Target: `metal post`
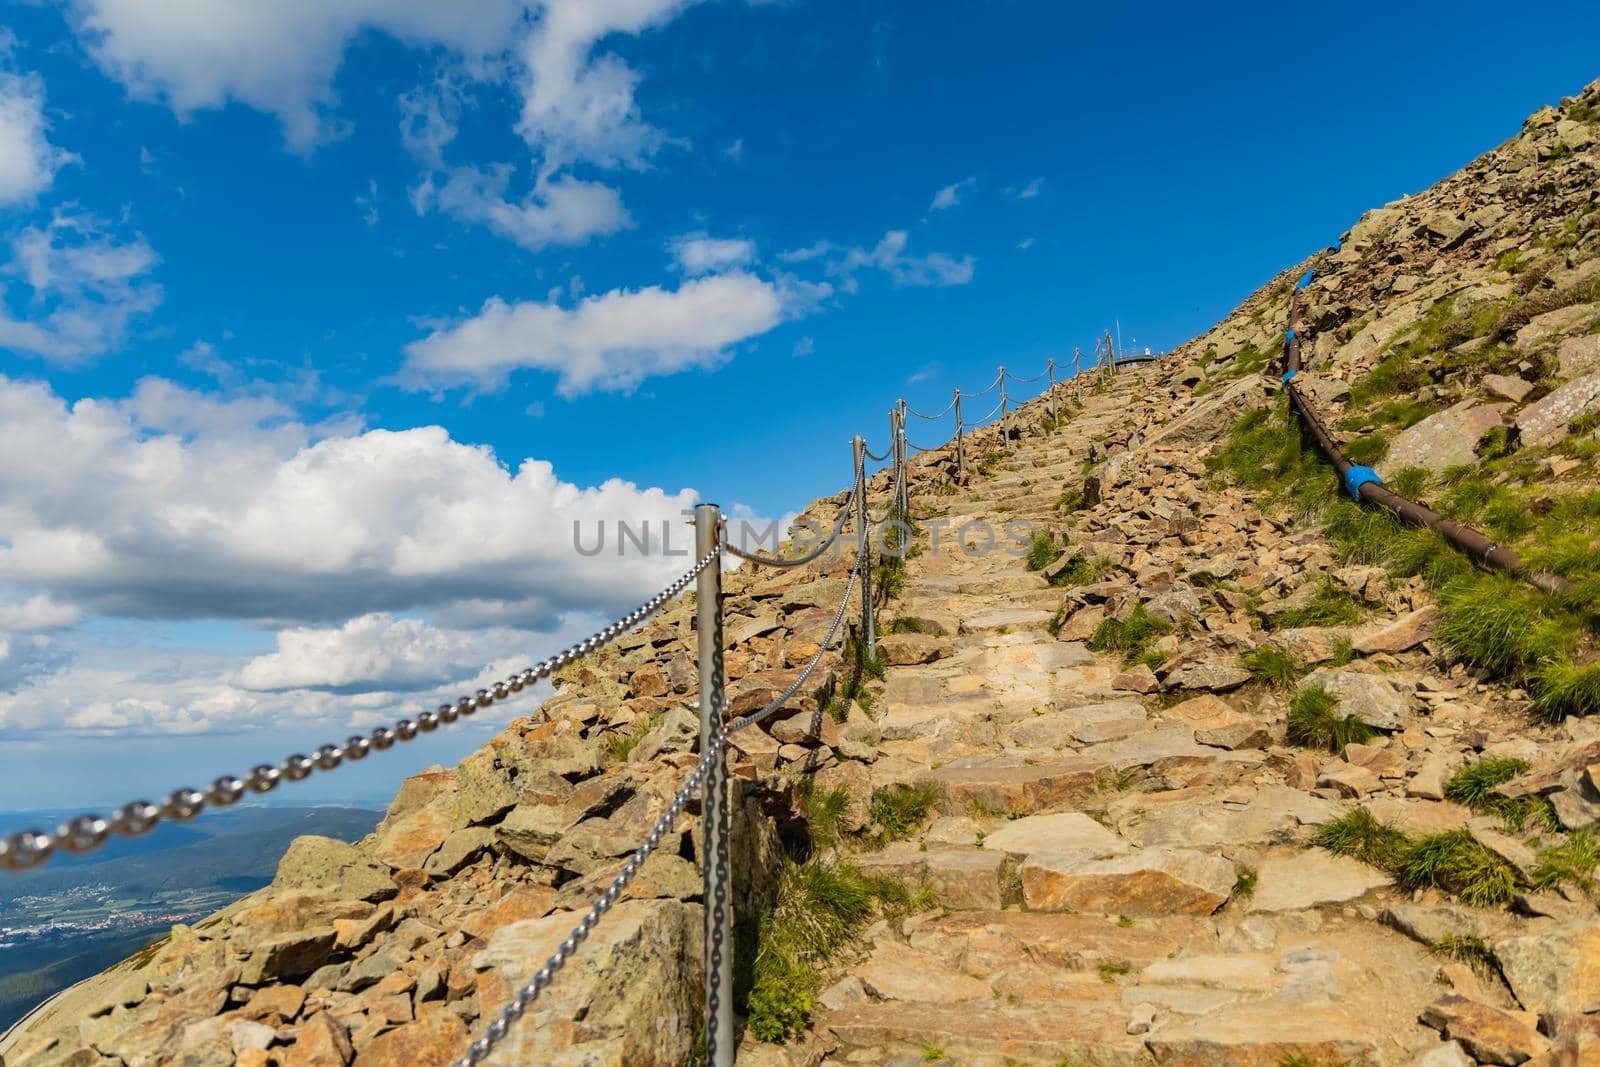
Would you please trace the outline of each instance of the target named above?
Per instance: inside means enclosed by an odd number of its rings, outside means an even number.
[[[898,404],[898,440],[900,448],[900,469],[899,492],[900,520],[909,522],[909,460],[910,448],[906,433],[906,403],[902,397]]]
[[[998,372],[1000,395],[1000,416],[999,425],[1005,448],[1010,449],[1011,443],[1008,429],[1009,415],[1004,366],[999,366]]]
[[[961,393],[958,387],[954,392],[954,405],[956,432],[956,476],[958,481],[964,478],[965,470],[964,435],[960,403],[961,399]]]
[[[1049,386],[1047,391],[1050,398],[1050,414],[1053,433],[1058,421],[1057,409],[1055,370],[1055,362],[1053,356],[1048,359],[1047,366]]]
[[[708,767],[703,786],[703,860],[706,962],[705,981],[707,1064],[713,1067],[734,1067],[734,1039],[732,981],[731,887],[729,883],[729,824],[726,752]],[[716,561],[699,572],[696,589],[701,723],[701,752],[708,752],[722,729],[724,713],[723,626],[721,569]],[[696,555],[702,557],[716,546],[722,519],[717,504],[698,504],[695,509]]]
[[[864,463],[865,443],[863,438],[858,435],[852,438],[853,459],[857,489],[857,523],[858,537],[864,539],[870,537]],[[866,551],[861,577],[862,607],[862,632],[866,645],[868,659],[876,659],[875,646],[875,624],[873,614],[870,547]],[[858,549],[863,542],[858,540]]]

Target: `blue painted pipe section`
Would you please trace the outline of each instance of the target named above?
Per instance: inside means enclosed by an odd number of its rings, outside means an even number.
[[[1365,484],[1372,483],[1383,485],[1383,480],[1371,467],[1360,465],[1351,465],[1344,474],[1344,482],[1346,490],[1353,499],[1360,501],[1360,487]]]

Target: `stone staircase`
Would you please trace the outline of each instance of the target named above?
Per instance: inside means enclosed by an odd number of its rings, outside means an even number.
[[[904,784],[933,789],[936,808],[913,837],[844,857],[862,869],[924,887],[938,907],[872,928],[860,957],[827,987],[808,1045],[781,1051],[747,1041],[739,1062],[1167,1065],[1520,1063],[1551,1046],[1494,977],[1432,954],[1393,912],[1447,906],[1433,893],[1409,903],[1378,869],[1310,847],[1314,828],[1364,801],[1385,801],[1402,820],[1451,824],[1468,814],[1454,805],[1405,796],[1406,774],[1437,744],[1417,726],[1374,744],[1394,765],[1369,791],[1341,787],[1337,771],[1367,754],[1321,755],[1283,746],[1283,699],[1238,668],[1239,653],[1269,638],[1233,598],[1178,577],[1227,558],[1236,577],[1273,595],[1338,568],[1287,539],[1232,489],[1206,495],[1191,446],[1144,448],[1148,429],[1168,422],[1181,402],[1141,373],[1123,373],[1056,432],[1024,435],[951,496],[930,480],[912,502],[925,550],[909,559],[903,593],[886,607],[880,652],[890,665],[873,709],[871,760],[823,770],[818,785],[846,784],[862,807],[875,789]],[[1085,622],[1125,615],[1138,604],[1195,607],[1159,645],[1170,655],[1160,674],[1087,647]],[[1104,550],[1111,573],[1087,587],[1062,589],[1025,565],[1023,543],[988,545],[978,519],[1000,532],[1012,520],[1065,535],[1069,553]],[[1082,513],[1061,510],[1062,489],[1081,485],[1087,465],[1113,456],[1124,486]],[[1432,1027],[1419,1021],[1437,999],[1453,990],[1497,1016]],[[1411,606],[1395,597],[1374,600],[1361,632],[1390,628]],[[1330,634],[1287,635],[1301,646],[1330,645]]]

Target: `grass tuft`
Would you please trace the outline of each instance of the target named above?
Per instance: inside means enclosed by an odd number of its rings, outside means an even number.
[[[762,1041],[779,1042],[806,1027],[822,982],[822,966],[852,940],[864,923],[878,913],[903,911],[913,905],[912,895],[904,885],[892,879],[868,877],[851,866],[815,862],[788,865],[779,877],[776,904],[759,922],[757,933],[758,948],[753,962],[746,1005],[749,1031]]]
[[[1319,684],[1300,689],[1291,701],[1287,724],[1287,740],[1292,744],[1304,747],[1317,748],[1336,753],[1342,750],[1346,744],[1366,742],[1376,736],[1376,730],[1352,714],[1342,717],[1337,714],[1338,698]]]
[[[1036,531],[1032,536],[1025,559],[1026,568],[1031,571],[1040,571],[1056,561],[1062,553],[1056,544],[1053,534],[1048,531]]]
[[[898,783],[874,789],[869,808],[869,818],[879,827],[881,839],[885,842],[910,838],[920,826],[936,802],[937,797],[933,787],[922,784]]]
[[[1593,896],[1597,889],[1597,870],[1600,866],[1600,838],[1593,829],[1586,828],[1571,832],[1563,843],[1541,850],[1538,856],[1539,862],[1532,875],[1533,884],[1540,889],[1548,889],[1566,885],[1574,886]]]
[[[1377,867],[1387,870],[1393,867],[1406,847],[1406,838],[1398,829],[1380,822],[1368,809],[1361,807],[1317,828],[1316,839],[1318,845],[1333,853],[1348,856]]]
[[[1097,651],[1119,651],[1124,653],[1125,663],[1131,665],[1149,653],[1148,645],[1153,639],[1171,632],[1171,623],[1148,614],[1143,604],[1138,604],[1126,620],[1107,618],[1100,623],[1086,643],[1088,648]]]
[[[1306,671],[1305,665],[1291,653],[1277,645],[1263,645],[1245,654],[1242,658],[1243,665],[1255,679],[1272,685],[1285,688],[1293,685]]]

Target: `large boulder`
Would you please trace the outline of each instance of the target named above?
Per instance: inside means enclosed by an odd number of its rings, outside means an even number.
[[[700,1015],[703,910],[699,905],[661,899],[617,904],[564,967],[559,981],[552,984],[499,1046],[499,1062],[571,1067],[593,1064],[679,1065],[689,1057]],[[515,990],[530,980],[576,924],[577,913],[559,912],[544,918],[517,922],[497,930],[470,963],[477,972],[481,1017],[490,1018],[504,1007]]]
[[[1388,679],[1377,675],[1341,670],[1317,669],[1301,681],[1300,689],[1323,687],[1338,700],[1337,714],[1343,716],[1352,715],[1375,728],[1391,731],[1403,729],[1406,700]]]
[[[271,888],[275,892],[326,892],[343,899],[377,901],[394,896],[397,891],[389,869],[353,845],[327,837],[308,835],[294,839],[280,860]]]
[[[1517,414],[1516,424],[1525,443],[1539,445],[1552,443],[1566,436],[1571,422],[1596,410],[1600,405],[1600,371],[1581,377],[1567,383]]]
[[[1433,471],[1476,462],[1478,445],[1489,431],[1501,424],[1507,404],[1481,404],[1469,399],[1460,402],[1417,423],[1394,438],[1386,455],[1377,465],[1378,472],[1386,476],[1405,467],[1418,467]]]
[[[1217,856],[1182,848],[1147,848],[1119,856],[1088,860],[1068,854],[1041,854],[1030,857],[1022,868],[1024,904],[1031,910],[1068,911],[1130,916],[1209,915],[1227,901],[1237,877],[1233,864]]]

